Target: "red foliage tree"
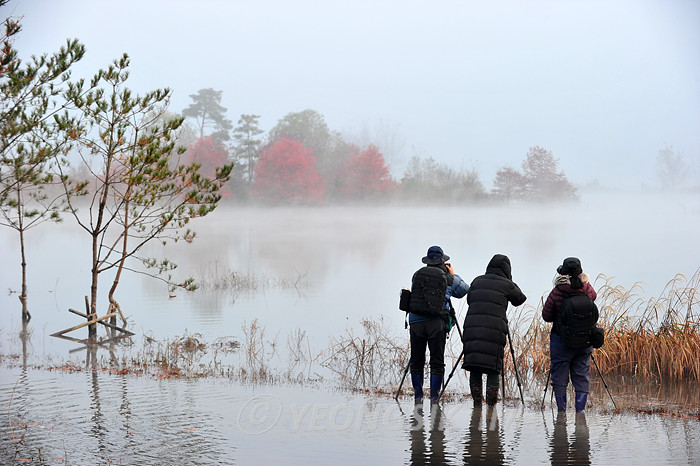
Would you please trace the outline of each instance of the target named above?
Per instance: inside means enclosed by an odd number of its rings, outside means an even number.
[[[323,200],[325,191],[325,181],[321,175],[315,167],[316,160],[309,149],[299,142],[288,138],[281,138],[263,150],[260,155],[255,170],[255,180],[251,188],[253,194],[262,199],[270,201],[319,202]]]
[[[215,179],[216,169],[228,164],[228,152],[221,142],[215,140],[210,136],[197,139],[188,149],[185,158],[185,163],[188,164],[195,162],[201,166],[198,171],[204,178]],[[231,197],[230,191],[227,186],[223,186],[218,192],[224,197]]]
[[[389,169],[385,162],[383,155],[374,145],[369,145],[368,148],[358,154],[352,155],[345,164],[344,171],[344,176],[342,180],[341,191],[346,198],[357,199],[361,199],[375,197],[393,190],[396,186],[389,174]]]

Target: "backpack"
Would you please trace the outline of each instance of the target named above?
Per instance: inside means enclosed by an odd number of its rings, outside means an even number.
[[[445,299],[447,288],[451,284],[453,277],[438,267],[426,266],[418,270],[413,277],[410,298],[409,311],[415,314],[432,317],[440,317],[447,318],[449,312],[445,308]]]
[[[565,296],[563,302],[561,315],[557,322],[557,332],[565,345],[570,348],[576,350],[585,348],[592,345],[592,333],[596,326],[599,314],[597,306],[587,294],[583,293],[581,294],[574,294]]]

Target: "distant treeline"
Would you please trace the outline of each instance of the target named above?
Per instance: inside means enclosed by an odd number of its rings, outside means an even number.
[[[493,181],[492,191],[485,189],[475,169],[456,170],[431,158],[412,157],[401,177],[397,180],[391,176],[390,162],[397,154],[386,154],[381,146],[394,150],[391,143],[397,139],[378,132],[380,141],[371,141],[371,136],[364,135],[364,143],[348,142],[339,132],[330,130],[321,114],[312,109],[286,114],[267,134],[259,128],[259,115],[242,114],[236,127],[224,116],[225,108],[220,105],[221,91],[203,89],[191,97],[194,102],[181,113],[187,118],[179,133],[180,143],[187,147],[188,161],[200,163],[206,176],[212,174],[215,166],[232,162],[234,167],[223,194],[225,199],[238,202],[293,203],[314,204],[332,202],[375,201],[405,201],[428,203],[464,204],[488,200],[528,200],[541,202],[579,199],[577,190],[558,169],[558,161],[550,151],[536,146],[529,149],[522,164],[522,172],[510,167],[501,168]]]

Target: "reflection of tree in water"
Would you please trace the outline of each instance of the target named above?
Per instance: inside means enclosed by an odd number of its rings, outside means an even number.
[[[91,425],[91,437],[97,440],[97,448],[100,453],[105,453],[107,449],[106,444],[106,440],[107,432],[105,426],[105,417],[102,412],[101,402],[99,394],[99,385],[98,380],[99,366],[97,362],[97,346],[88,346],[86,350],[87,351],[86,360],[86,369],[91,372],[91,400],[90,409],[92,410]]]
[[[28,321],[22,319],[22,329],[20,333],[20,339],[22,343],[22,367],[25,371],[27,367],[27,346],[30,341],[30,335],[28,327]]]
[[[371,264],[383,255],[391,229],[383,226],[389,222],[379,216],[386,211],[347,207],[316,210],[290,208],[277,210],[260,211],[260,218],[252,218],[249,227],[250,242],[246,251],[241,251],[245,256],[240,258],[243,263],[255,264],[256,268],[268,270],[275,276],[284,278],[308,272],[313,280],[321,279],[338,264],[350,261]]]
[[[590,465],[590,451],[589,432],[586,420],[585,413],[576,413],[573,440],[569,440],[567,429],[567,418],[566,413],[558,413],[554,425],[554,432],[550,442],[550,459],[552,465],[560,465],[569,464],[582,465]]]
[[[246,275],[251,273],[264,274],[279,280],[292,280],[308,274],[311,284],[323,281],[329,272],[337,269],[337,264],[358,263],[366,264],[370,267],[384,254],[390,236],[394,231],[395,218],[386,215],[387,211],[369,208],[347,207],[320,209],[310,209],[303,207],[291,207],[259,209],[219,207],[215,217],[202,219],[194,242],[182,248],[169,244],[161,249],[152,244],[145,255],[166,256],[179,265],[174,274],[177,278],[202,275],[215,262],[223,272],[230,271]],[[151,288],[156,288],[155,293],[160,293],[158,286],[154,287],[152,278],[144,281],[143,292],[149,294]]]
[[[483,409],[480,407],[475,407],[472,411],[468,430],[465,437],[463,459],[465,464],[504,464],[505,460],[505,456],[503,446],[503,433],[500,427],[497,411],[494,407],[487,407],[486,412],[485,425],[481,427]]]

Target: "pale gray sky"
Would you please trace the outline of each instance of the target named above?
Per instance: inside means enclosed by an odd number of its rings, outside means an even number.
[[[86,45],[87,55],[73,73],[75,77],[88,77],[126,51],[132,59],[130,88],[142,92],[165,86],[175,91],[171,109],[179,112],[191,102],[189,95],[204,87],[221,90],[229,118],[235,123],[242,112],[261,114],[261,125],[266,132],[285,114],[310,108],[322,113],[331,128],[347,134],[378,126],[392,129],[405,143],[402,154],[404,162],[412,155],[431,156],[456,168],[476,168],[488,188],[497,169],[507,164],[518,169],[529,147],[538,145],[552,151],[570,180],[579,184],[598,179],[602,184],[635,187],[654,182],[654,158],[665,145],[672,145],[697,167],[700,156],[700,2],[693,0],[548,1],[284,0],[216,1],[166,1],[12,0],[2,10],[2,17],[23,15],[23,31],[15,44],[22,57],[56,51],[69,38],[77,38]]]

